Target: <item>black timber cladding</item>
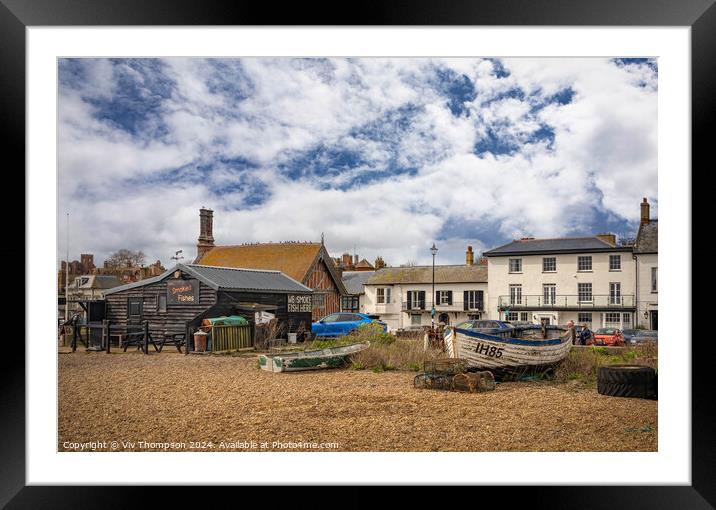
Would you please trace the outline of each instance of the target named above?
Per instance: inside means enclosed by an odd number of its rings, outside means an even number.
[[[302,322],[310,332],[311,312],[288,312],[287,302],[289,295],[311,295],[311,289],[277,271],[250,270],[179,264],[159,276],[114,288],[106,293],[107,307],[107,317],[119,333],[125,332],[129,318],[129,302],[139,300],[142,304],[141,321],[148,321],[150,331],[157,334],[183,333],[187,326],[197,327],[204,318],[238,313],[240,303],[258,303],[275,307],[275,314],[280,324],[284,322],[290,331],[295,331]],[[179,280],[192,280],[198,284],[198,301],[180,303],[160,302],[160,296],[167,296],[168,281],[178,281],[173,275],[177,270],[181,271]]]
[[[483,255],[488,257],[518,254],[523,255],[549,253],[580,253],[599,252],[632,251],[632,246],[614,246],[596,237],[585,237],[581,238],[565,238],[517,240],[489,251],[484,252]]]

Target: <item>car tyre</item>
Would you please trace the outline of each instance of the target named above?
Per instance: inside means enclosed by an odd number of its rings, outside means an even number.
[[[657,399],[657,375],[655,369],[649,367],[638,365],[612,365],[610,366],[600,367],[598,375],[598,393],[603,395],[634,398],[653,399]]]

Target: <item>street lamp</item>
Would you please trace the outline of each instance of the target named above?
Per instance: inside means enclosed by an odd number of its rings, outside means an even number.
[[[432,303],[431,318],[431,325],[433,332],[435,329],[434,318],[436,313],[435,304],[435,257],[438,250],[434,242],[430,249],[433,258],[432,269],[432,299],[433,305]]]

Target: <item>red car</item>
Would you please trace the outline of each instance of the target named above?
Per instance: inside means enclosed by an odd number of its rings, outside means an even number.
[[[616,346],[626,346],[623,333],[618,328],[600,328],[594,333],[595,345]]]

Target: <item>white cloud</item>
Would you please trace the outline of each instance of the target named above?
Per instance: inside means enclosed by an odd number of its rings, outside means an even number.
[[[551,236],[590,231],[599,214],[633,222],[638,218],[640,197],[648,196],[657,211],[656,75],[648,65],[618,66],[605,59],[507,59],[502,62],[510,76],[497,78],[493,61],[479,59],[330,59],[326,60],[246,59],[218,63],[200,59],[163,59],[161,82],[171,93],[157,94],[146,69],[107,60],[82,60],[86,79],[60,89],[59,142],[60,217],[71,211],[73,252],[94,252],[99,260],[119,247],[139,248],[166,263],[177,248],[193,255],[198,229],[197,209],[204,205],[215,209],[215,235],[218,243],[277,240],[318,240],[324,231],[331,251],[357,250],[372,261],[378,254],[393,263],[430,261],[428,246],[440,235],[443,261],[462,262],[465,244],[487,250],[495,239],[526,235]],[[118,79],[135,84],[139,100],[152,100],[154,109],[133,134],[106,118],[98,118],[98,105],[124,94]],[[336,173],[340,163],[324,160],[332,175],[308,175],[293,181],[278,171],[281,164],[290,164],[294,155],[320,147],[351,153],[358,160]],[[437,68],[446,68],[469,77],[478,95],[464,105],[468,114],[454,116],[443,93],[435,88]],[[473,148],[490,128],[518,150],[512,155],[474,155]],[[534,107],[567,87],[575,91],[571,104]],[[554,142],[525,143],[543,124],[554,130]],[[393,125],[386,115],[409,105],[412,113]],[[393,164],[416,170],[389,177]],[[231,163],[233,157],[255,164],[249,168]],[[502,96],[519,88],[526,98]],[[381,130],[380,136],[364,127],[372,123]],[[60,221],[60,244],[64,250],[64,224]],[[253,206],[257,193],[266,201]],[[382,174],[382,181],[364,178]]]

